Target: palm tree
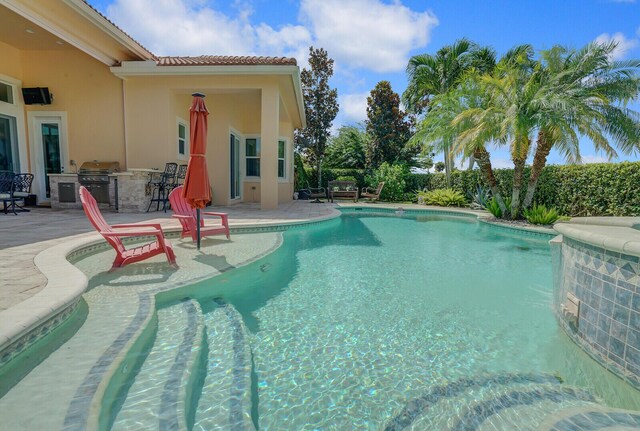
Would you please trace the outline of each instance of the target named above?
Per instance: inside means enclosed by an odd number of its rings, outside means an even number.
[[[510,218],[517,218],[522,208],[531,204],[539,176],[554,145],[571,162],[580,161],[579,136],[585,136],[591,139],[597,149],[603,151],[610,157],[618,155],[608,140],[613,139],[621,151],[628,154],[640,150],[640,114],[626,107],[626,103],[640,95],[640,60],[617,62],[610,59],[616,43],[601,45],[593,43],[578,51],[557,47],[542,53],[540,59],[534,60],[532,47],[528,45],[518,46],[506,53],[492,70],[483,74],[473,70],[465,74],[455,89],[446,94],[431,98],[432,108],[418,128],[419,135],[443,140],[453,143],[452,154],[478,155],[483,176],[493,190],[497,188],[493,181],[486,144],[508,145],[514,166],[514,174]],[[536,143],[532,169],[524,198],[521,202],[526,160],[531,152],[535,136]],[[500,203],[503,214],[507,213]]]
[[[549,153],[554,146],[571,162],[580,162],[579,135],[588,136],[596,148],[612,158],[618,155],[608,139],[613,139],[623,153],[629,154],[640,150],[640,114],[625,105],[640,94],[640,60],[612,61],[611,54],[616,47],[615,43],[602,44],[592,43],[577,51],[557,46],[541,53],[541,60],[547,73],[543,93],[538,101],[537,112],[538,131],[532,167],[523,204],[525,208],[531,204],[539,178]]]
[[[404,104],[410,112],[418,114],[429,111],[431,107],[430,101],[434,96],[446,94],[456,86],[466,71],[473,67],[483,67],[485,62],[490,62],[492,50],[487,48],[479,49],[476,44],[464,37],[451,45],[442,47],[435,55],[424,54],[413,56],[409,61],[407,68],[409,82],[402,98]],[[450,173],[453,168],[453,161],[450,154],[451,141],[444,141],[441,146],[444,152],[445,166],[445,172],[448,186],[450,184]],[[492,59],[495,63],[495,55]]]
[[[473,157],[478,164],[482,175],[492,192],[504,215],[508,212],[498,187],[497,181],[494,175],[490,159],[490,154],[486,148],[488,142],[494,140],[499,133],[498,129],[493,129],[489,126],[497,124],[495,122],[487,123],[487,127],[473,127],[477,119],[470,115],[462,116],[460,113],[485,112],[487,100],[481,81],[482,73],[472,68],[456,88],[444,94],[435,95],[431,100],[431,108],[419,124],[412,140],[420,142],[424,141],[436,143],[435,147],[442,146],[444,142],[452,142],[450,150],[453,155],[463,154],[464,157]]]

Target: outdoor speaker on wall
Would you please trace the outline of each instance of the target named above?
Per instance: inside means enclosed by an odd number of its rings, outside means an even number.
[[[38,104],[43,105],[47,105],[52,103],[52,96],[49,91],[48,87],[36,87],[32,88],[22,88],[22,92],[25,104],[28,105]]]

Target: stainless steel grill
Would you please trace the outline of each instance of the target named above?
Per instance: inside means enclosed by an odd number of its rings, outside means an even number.
[[[109,174],[120,171],[119,162],[100,162],[96,160],[88,162],[84,162],[78,170],[78,182],[82,185],[86,187],[98,203],[105,203],[110,204],[109,191],[109,182],[110,184]]]

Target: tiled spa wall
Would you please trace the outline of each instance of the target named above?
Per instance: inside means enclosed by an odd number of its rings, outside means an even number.
[[[554,278],[554,309],[565,332],[592,357],[608,369],[640,390],[640,270],[639,257],[611,251],[574,240],[565,236],[558,236],[551,241]]]

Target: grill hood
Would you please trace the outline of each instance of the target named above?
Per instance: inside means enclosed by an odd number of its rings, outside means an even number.
[[[119,162],[115,161],[109,161],[103,162],[95,160],[85,162],[80,166],[78,174],[81,174],[89,172],[92,173],[106,173],[108,174],[121,171],[120,170]]]

